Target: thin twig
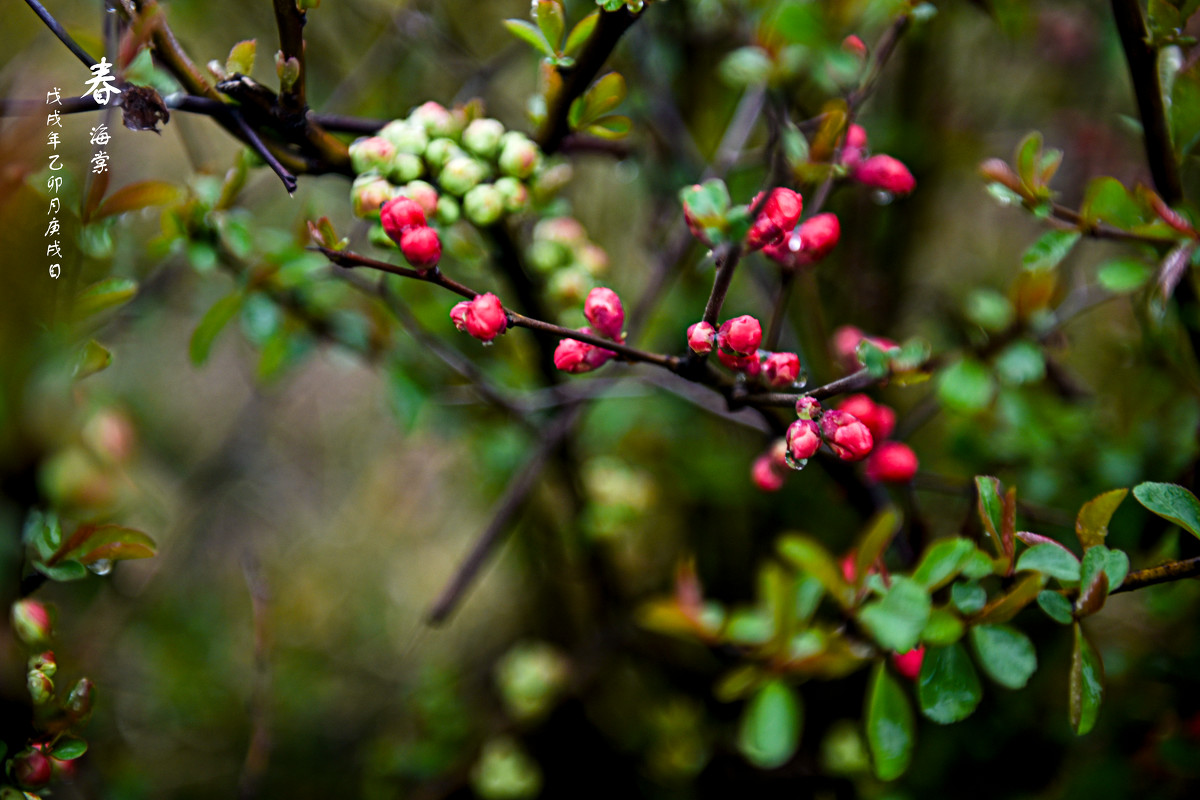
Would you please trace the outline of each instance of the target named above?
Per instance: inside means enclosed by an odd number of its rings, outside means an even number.
[[[1200,576],[1200,556],[1188,559],[1170,562],[1157,566],[1130,572],[1120,586],[1110,593],[1114,594],[1131,591],[1154,585]]]
[[[514,476],[495,505],[489,522],[425,616],[426,623],[431,626],[438,626],[445,622],[457,607],[470,585],[509,529],[509,523],[534,487],[549,458],[572,429],[577,418],[586,404],[578,404],[568,408],[556,417],[543,432],[535,450]]]
[[[248,143],[281,180],[289,194],[293,194],[297,187],[297,178],[281,164],[274,154],[263,142],[256,131],[246,122],[240,110],[230,107],[229,113],[234,122],[240,130]]]
[[[294,117],[302,116],[306,108],[306,76],[305,45],[303,33],[307,12],[298,8],[296,0],[273,0],[273,8],[280,41],[280,50],[284,60],[295,58],[299,68],[298,77],[286,90],[281,87],[279,97],[279,106],[287,114]]]
[[[43,22],[70,51],[90,70],[97,63],[67,32],[63,27],[43,5],[35,0],[25,0],[26,4],[41,18]]]

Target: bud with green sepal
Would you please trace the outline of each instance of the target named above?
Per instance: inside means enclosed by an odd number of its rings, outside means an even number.
[[[439,175],[439,182],[444,191],[460,198],[485,179],[488,171],[486,166],[478,160],[469,156],[459,156],[450,160],[442,169]]]
[[[482,158],[491,159],[495,157],[499,150],[501,140],[505,133],[504,125],[495,119],[477,119],[468,124],[462,135],[462,145],[469,151]]]
[[[510,176],[504,176],[495,181],[494,186],[501,196],[505,211],[509,213],[520,213],[528,208],[530,198],[528,189],[521,181]]]
[[[415,125],[403,120],[394,120],[386,125],[379,131],[379,136],[392,144],[397,152],[419,155],[423,153],[429,144],[430,137],[422,126]]]
[[[463,199],[463,211],[468,220],[480,227],[490,226],[500,220],[504,212],[504,200],[502,194],[491,184],[480,184],[468,191]]]
[[[391,161],[398,151],[394,143],[381,136],[360,138],[349,146],[349,153],[352,167],[356,173],[360,174],[369,172],[386,173],[390,168]]]
[[[506,175],[522,179],[528,178],[535,173],[542,163],[542,154],[536,143],[520,132],[512,131],[502,137],[500,149],[499,164],[500,170]]]

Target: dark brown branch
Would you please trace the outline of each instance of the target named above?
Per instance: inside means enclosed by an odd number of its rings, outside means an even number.
[[[573,101],[584,93],[603,66],[623,34],[641,16],[624,7],[617,11],[602,11],[595,28],[579,55],[574,66],[567,68],[559,67],[558,71],[563,79],[561,89],[550,101],[545,122],[536,140],[546,154],[557,151],[563,140],[570,132],[568,114]]]
[[[1144,133],[1144,143],[1152,177],[1156,190],[1168,204],[1174,204],[1183,199],[1179,170],[1174,155],[1163,96],[1158,76],[1156,51],[1148,41],[1149,36],[1138,0],[1110,0],[1113,14],[1129,69]]]
[[[230,107],[229,112],[234,122],[242,133],[245,140],[277,175],[283,183],[289,195],[295,193],[297,186],[297,180],[294,174],[286,169],[266,146],[256,132],[245,120],[240,110]]]

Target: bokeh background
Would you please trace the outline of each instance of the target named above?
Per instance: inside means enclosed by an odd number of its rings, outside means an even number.
[[[872,780],[855,746],[866,675],[800,687],[808,707],[800,754],[780,770],[756,771],[735,750],[739,704],[718,703],[711,686],[737,657],[649,633],[635,624],[635,608],[670,589],[677,564],[693,557],[708,595],[733,604],[753,600],[756,569],[784,530],[805,530],[839,550],[851,543],[866,513],[816,464],[771,496],[753,489],[748,466],[767,444],[762,430],[646,367],[613,366],[579,381],[610,381],[517,516],[508,541],[447,625],[430,629],[421,619],[538,441],[527,428],[488,406],[379,307],[323,275],[324,262],[300,246],[304,220],[324,215],[366,250],[343,176],[304,177],[290,199],[270,171],[257,168],[223,222],[246,239],[245,257],[230,265],[202,243],[170,240],[156,207],[88,231],[69,218],[71,260],[57,283],[46,278],[39,185],[48,156],[41,119],[7,115],[0,123],[0,368],[5,576],[17,575],[23,498],[48,495],[79,519],[101,516],[147,531],[159,542],[158,556],[38,593],[57,606],[60,671],[93,678],[99,688],[88,754],[56,796],[121,798],[586,796],[713,797],[1190,797],[1200,774],[1200,659],[1195,582],[1118,596],[1089,624],[1111,680],[1097,731],[1077,741],[1067,723],[1068,635],[1032,610],[1020,619],[1038,644],[1041,669],[1024,691],[990,690],[974,718],[952,727],[922,723],[915,765],[897,785]],[[835,378],[822,338],[842,323],[896,339],[925,336],[936,354],[987,343],[973,318],[981,290],[1006,294],[1041,223],[988,197],[975,168],[1036,129],[1067,155],[1054,187],[1074,206],[1091,176],[1148,181],[1125,63],[1105,3],[948,2],[906,35],[861,118],[876,149],[900,157],[917,176],[917,192],[890,204],[848,187],[830,199],[844,226],[841,246],[802,286],[783,342],[802,349],[814,384]],[[971,475],[997,474],[1037,511],[1020,526],[1067,540],[1077,507],[1098,492],[1148,479],[1192,483],[1199,413],[1195,364],[1181,353],[1177,320],[1133,295],[1113,298],[1073,318],[1049,346],[1057,376],[999,382],[993,402],[973,414],[939,408],[929,384],[884,389],[923,464],[916,491],[894,496],[936,536],[969,527]],[[610,259],[604,280],[632,304],[679,223],[677,189],[698,180],[747,90],[721,69],[722,57],[753,40],[762,1],[676,0],[652,4],[610,62],[628,78],[634,130],[622,155],[576,154],[566,202]],[[500,22],[528,14],[528,2],[329,0],[308,14],[308,87],[314,109],[388,120],[431,98],[447,104],[477,97],[509,128],[532,130],[524,109],[536,86],[536,59]],[[159,135],[127,131],[112,117],[111,185],[163,179],[201,197],[213,191],[243,149],[207,118],[177,111]],[[450,296],[423,285],[394,284],[417,317],[511,395],[535,409],[558,402],[538,376],[533,335],[516,330],[486,350],[449,325]],[[267,2],[172,0],[161,5],[195,61],[221,60],[238,40],[258,39],[256,78],[273,87],[274,20]],[[22,3],[7,3],[0,95],[36,99],[55,86],[80,92],[87,74]],[[301,305],[332,316],[332,335],[309,335],[296,314],[265,298],[247,303],[200,367],[189,360],[189,339],[204,312],[261,264],[273,264]],[[62,324],[66,297],[108,275],[138,280],[135,299],[83,329],[113,352],[112,367],[77,384],[69,379],[81,326]],[[684,327],[699,317],[712,277],[698,247],[674,271],[666,298],[638,340],[652,350],[681,352]],[[1110,539],[1143,567],[1189,547],[1130,503],[1116,514]],[[887,24],[879,3],[821,2],[831,43],[852,32],[871,44]],[[740,271],[726,309],[766,316],[776,273],[758,256]],[[466,233],[449,242],[447,270],[470,284],[505,290],[475,239]],[[46,4],[88,50],[102,52],[100,2],[61,0]],[[735,198],[747,199],[762,181],[767,127],[758,125],[728,177]],[[81,193],[96,114],[66,119],[62,157]],[[829,95],[822,82],[802,76],[776,91],[797,120],[816,115]],[[1063,267],[1065,288],[1093,281],[1096,267],[1127,248],[1085,242]],[[21,656],[3,644],[4,695],[23,692]],[[527,693],[536,709],[529,721],[512,710]],[[562,321],[579,325],[577,307],[561,302]],[[572,21],[594,4],[567,2]]]

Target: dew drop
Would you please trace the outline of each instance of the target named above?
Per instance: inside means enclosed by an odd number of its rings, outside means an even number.
[[[876,205],[883,206],[889,205],[894,199],[893,194],[881,189],[877,189],[870,194],[871,199]]]
[[[796,471],[800,471],[804,469],[808,462],[808,459],[795,459],[789,450],[785,454],[784,459],[787,466]]]
[[[481,343],[483,347],[491,347],[494,345],[494,341],[484,341]]]
[[[789,239],[787,245],[789,251],[794,253],[799,251],[803,248],[803,243],[800,235],[798,231],[795,231]]]
[[[797,377],[796,381],[792,384],[792,388],[797,389],[802,389],[808,384],[808,375],[806,370],[802,367]]]
[[[95,574],[103,576],[108,574],[111,572],[113,565],[112,561],[108,559],[99,559],[87,565],[88,569]]]

